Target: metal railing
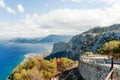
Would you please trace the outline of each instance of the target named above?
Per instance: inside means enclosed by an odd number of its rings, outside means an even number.
[[[109,80],[113,74],[114,70],[114,67],[108,74],[105,78],[104,80]]]

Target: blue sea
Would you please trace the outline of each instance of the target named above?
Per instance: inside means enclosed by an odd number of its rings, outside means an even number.
[[[29,53],[37,53],[35,54],[45,52],[48,50],[51,50],[52,48],[52,44],[12,44],[14,43],[6,44],[1,44],[0,42],[0,80],[6,80],[6,79],[11,72],[12,74],[13,69],[24,59],[24,55],[28,54]]]

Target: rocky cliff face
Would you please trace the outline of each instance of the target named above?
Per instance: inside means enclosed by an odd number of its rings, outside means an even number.
[[[62,74],[58,76],[58,80],[84,80],[79,72],[78,68],[75,68],[75,69],[65,72]]]
[[[61,43],[56,43],[52,46],[54,47],[52,51],[52,53],[62,52],[66,50],[67,50],[68,46],[67,48],[67,43],[63,42],[59,42]]]
[[[70,58],[74,60],[78,60],[80,55],[84,52],[90,51],[91,52],[95,52],[101,47],[102,47],[105,42],[108,42],[112,40],[120,40],[120,25],[117,24],[106,28],[105,28],[106,29],[102,31],[104,32],[101,31],[100,33],[96,33],[96,30],[94,29],[88,31],[82,34],[77,35],[72,38],[68,43],[58,43],[54,44],[53,50],[51,56],[50,54],[49,58],[53,58],[57,56],[58,57],[66,57]],[[101,28],[101,30],[104,29],[104,28]],[[107,31],[109,32],[105,32],[105,30]]]

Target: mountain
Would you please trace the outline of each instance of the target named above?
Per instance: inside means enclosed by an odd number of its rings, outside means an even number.
[[[56,57],[56,58],[61,57],[66,57],[74,60],[78,60],[80,56],[83,52],[88,52],[86,51],[93,52],[97,52],[98,49],[103,46],[103,44],[112,40],[120,40],[120,24],[116,24],[112,25],[108,27],[97,27],[89,30],[81,34],[75,36],[67,43],[55,43],[53,47],[52,53],[48,56],[45,58],[48,59]]]
[[[120,24],[115,24],[110,26],[104,27],[96,27],[85,32],[83,34],[87,33],[91,33],[98,34],[109,32],[120,32]]]
[[[39,43],[42,38],[36,38],[32,39],[28,38],[15,38],[10,40],[7,42],[19,43]]]
[[[70,35],[50,35],[40,40],[40,42],[55,42],[53,43],[62,42],[67,42],[74,36]]]
[[[48,36],[47,36],[43,38],[39,37],[41,38],[32,38],[34,39],[26,38],[15,38],[8,41],[8,42],[19,43],[52,43],[63,42],[67,42],[74,36],[70,35],[50,35]]]

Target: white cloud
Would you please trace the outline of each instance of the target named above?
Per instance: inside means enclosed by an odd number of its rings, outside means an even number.
[[[6,24],[0,24],[1,28],[0,26],[0,33],[3,33],[1,34],[0,34],[0,38],[9,38],[22,37],[26,37],[30,38],[44,36],[42,35],[47,35],[48,31],[43,29],[35,28],[31,25],[31,26],[19,24],[19,23],[14,24],[8,23],[4,23]]]
[[[117,3],[119,3],[120,1],[120,0],[83,0],[86,2],[97,3],[101,3],[101,2],[112,5],[112,4]]]
[[[120,3],[120,0],[100,0],[108,4]]]
[[[53,30],[66,30],[66,32],[62,32],[62,34],[64,34],[68,32],[68,34],[72,34],[72,31],[70,33],[70,30],[73,30],[74,31],[73,33],[75,33],[76,30],[76,33],[81,32],[82,32],[89,29],[89,27],[100,26],[106,26],[118,23],[120,23],[120,4],[116,4],[116,3],[111,6],[112,7],[101,9],[87,9],[83,10],[79,9],[56,9],[52,11],[41,16],[36,14],[32,15],[28,15],[24,17],[21,21],[22,21],[22,25],[24,22],[24,24],[29,25],[33,25],[40,28],[48,30],[48,31]]]
[[[3,7],[3,9],[6,5],[3,0],[0,0],[0,7]]]
[[[14,14],[16,14],[15,10],[7,6],[6,9],[9,13]]]
[[[19,12],[23,13],[24,12],[24,8],[20,3],[17,7]]]
[[[110,5],[114,4],[115,3],[120,3],[120,0],[60,0],[63,2],[68,2],[81,3],[82,2],[92,4],[100,3],[104,3]]]
[[[0,27],[0,32],[3,34],[0,34],[0,36],[9,37],[8,35],[12,35],[12,37],[35,37],[44,36],[50,34],[75,34],[83,32],[87,30],[91,27],[98,26],[106,26],[118,23],[120,23],[120,3],[113,3],[110,7],[102,9],[66,9],[55,9],[45,14],[41,15],[35,14],[37,13],[31,14],[29,14],[23,17],[18,23],[14,24],[9,23],[5,24],[0,24],[1,28]],[[5,34],[7,35],[4,35]]]
[[[5,8],[7,12],[12,14],[16,14],[15,10],[10,7],[9,6],[5,4],[4,0],[0,0],[0,7],[4,8],[4,10]]]
[[[80,33],[83,29],[83,31],[87,29],[91,26],[97,26],[103,24],[102,20],[104,20],[104,19],[107,15],[107,13],[103,10],[99,9],[95,9],[91,10],[93,9],[84,10],[74,9],[75,10],[67,9],[58,9],[54,10],[48,13],[41,16],[37,15],[36,16],[35,18],[33,15],[28,15],[24,17],[21,21],[25,24],[34,25],[32,24],[39,26],[41,28],[50,29],[48,28],[56,29],[54,28],[59,29],[68,29],[69,26],[69,29],[80,30]],[[83,28],[86,27],[88,28]]]
[[[63,2],[72,2],[79,3],[83,1],[84,0],[60,0]]]

